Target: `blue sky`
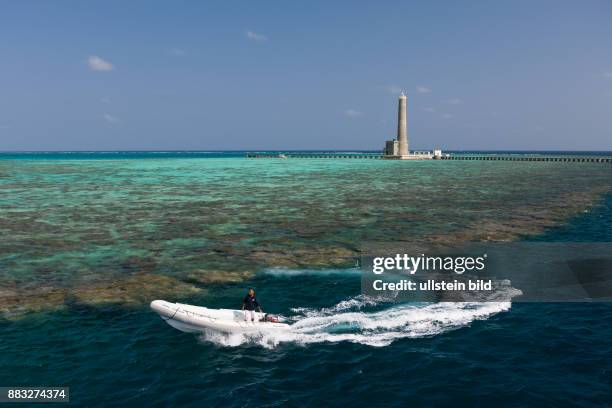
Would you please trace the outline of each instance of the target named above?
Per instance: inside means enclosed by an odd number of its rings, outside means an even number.
[[[381,149],[384,141],[395,136],[397,94],[401,88],[408,92],[410,148],[503,149],[612,150],[612,3],[608,1],[438,1],[434,2],[386,1],[235,1],[204,2],[200,1],[60,1],[3,1],[0,12],[0,150],[311,149]]]

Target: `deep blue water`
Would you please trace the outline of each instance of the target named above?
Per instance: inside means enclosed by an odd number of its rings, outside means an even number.
[[[305,345],[293,341],[267,347],[255,342],[231,346],[179,332],[168,326],[146,307],[136,309],[71,307],[60,312],[38,315],[13,322],[0,322],[0,385],[70,386],[72,406],[218,406],[231,407],[254,406],[421,406],[610,406],[612,398],[612,303],[561,303],[533,304],[519,303],[485,319],[477,319],[459,327],[433,332],[428,336],[404,337],[379,347],[360,343],[316,341]],[[306,307],[315,310],[333,307],[348,299],[356,299],[360,291],[359,276],[347,270],[320,274],[297,271],[285,273],[273,272],[259,274],[249,285],[255,286],[268,311],[291,315],[297,314],[292,308]],[[612,242],[612,196],[608,196],[600,206],[535,239],[549,241]],[[217,286],[207,297],[209,307],[237,307],[244,290],[243,284]],[[365,313],[383,310],[387,306],[375,305],[356,310]]]
[[[16,385],[70,385],[73,405],[100,406],[114,403],[153,406],[300,406],[305,404],[367,406],[497,405],[502,406],[605,406],[612,402],[612,305],[607,303],[552,304],[514,304],[510,310],[460,328],[424,338],[400,339],[383,348],[351,343],[282,344],[271,349],[252,343],[228,348],[172,329],[145,308],[136,310],[79,308],[0,325],[0,383]],[[352,273],[339,274],[261,275],[254,282],[267,309],[290,314],[290,306],[326,307],[359,292],[359,279]],[[563,227],[550,231],[543,240],[599,241],[612,239],[612,196],[603,205]],[[238,301],[243,286],[227,285],[217,289],[212,306],[231,307],[230,299]],[[297,279],[304,290],[295,290]]]

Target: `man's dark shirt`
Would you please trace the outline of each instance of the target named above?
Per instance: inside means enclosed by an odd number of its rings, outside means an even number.
[[[260,307],[261,307],[257,300],[255,296],[253,296],[247,295],[243,300],[243,304],[246,310],[251,310],[249,311],[255,310]]]

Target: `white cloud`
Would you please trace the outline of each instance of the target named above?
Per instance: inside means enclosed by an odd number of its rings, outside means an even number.
[[[457,98],[451,98],[453,99],[449,99],[448,98],[447,103],[454,105],[457,105],[462,103],[462,100]]]
[[[260,33],[257,33],[253,31],[249,30],[248,29],[245,33],[246,38],[253,41],[259,42],[263,42],[267,40],[267,36]]]
[[[452,114],[451,114],[445,113],[447,114],[443,114],[442,117],[444,119],[450,119],[454,117]]]
[[[609,72],[605,72],[602,74],[604,78],[612,79],[612,71],[607,71]]]
[[[425,111],[431,113],[435,112],[435,108],[431,107],[426,107],[422,109]]]
[[[357,117],[362,115],[362,112],[352,109],[346,109],[344,112],[345,115],[349,117]]]
[[[116,117],[107,113],[104,113],[103,117],[105,121],[106,121],[109,123],[114,124],[119,122],[119,118]]]
[[[114,65],[111,63],[97,56],[90,56],[87,61],[90,69],[96,71],[110,71],[114,70]]]
[[[403,88],[397,85],[388,85],[386,88],[387,91],[392,94],[399,94],[401,91],[402,93]]]
[[[112,102],[110,98],[108,97],[104,97],[100,99],[100,102],[106,104],[110,104]]]
[[[184,49],[178,48],[173,48],[169,50],[169,54],[175,56],[182,56],[186,55],[186,51]]]
[[[427,87],[423,86],[417,86],[416,89],[418,93],[422,93],[423,94],[427,93],[431,93],[431,89]]]

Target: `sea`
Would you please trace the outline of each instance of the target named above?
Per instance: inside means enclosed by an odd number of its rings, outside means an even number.
[[[574,406],[599,407],[612,405],[612,304],[603,302],[471,302],[405,303],[362,295],[358,261],[364,243],[415,241],[458,243],[470,241],[612,242],[612,165],[595,163],[464,161],[403,162],[376,160],[292,159],[247,159],[243,152],[169,152],[0,152],[0,386],[70,387],[70,405],[88,407],[124,406],[263,407],[343,406],[360,407],[452,406],[545,407]],[[148,308],[151,300],[162,299],[215,308],[238,308],[248,287],[254,288],[266,312],[282,315],[292,326],[288,332],[251,335],[188,334],[170,327]],[[545,154],[551,152],[483,152],[489,154]],[[574,155],[585,152],[552,152]]]

